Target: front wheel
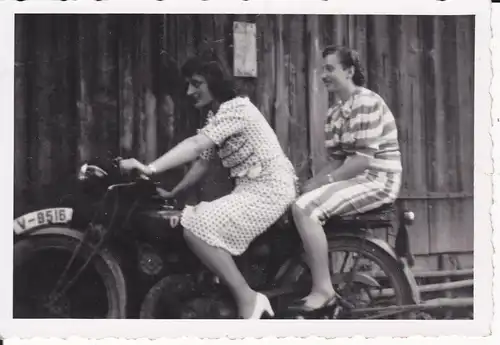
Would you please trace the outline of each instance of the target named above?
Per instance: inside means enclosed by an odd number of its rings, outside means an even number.
[[[126,318],[126,293],[125,280],[117,262],[110,253],[103,251],[97,253],[72,287],[63,295],[49,303],[52,291],[72,254],[80,242],[77,238],[59,235],[35,235],[23,239],[14,244],[14,287],[13,314],[14,318]],[[83,264],[91,253],[91,247],[83,246],[69,272],[68,277],[72,276]]]

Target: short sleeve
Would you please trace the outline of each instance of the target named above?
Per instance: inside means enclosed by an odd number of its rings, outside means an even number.
[[[210,160],[214,157],[215,153],[215,152],[214,148],[211,148],[207,149],[200,154],[199,158],[205,160]]]
[[[247,107],[245,103],[233,101],[229,101],[221,105],[218,111],[210,120],[205,127],[203,127],[200,131],[212,140],[215,144],[219,146],[228,138],[241,132],[246,125],[246,120],[245,118]]]
[[[388,111],[387,107],[381,99],[368,98],[367,101],[362,102],[362,104],[353,109],[350,119],[349,131],[354,140],[352,149],[353,153],[369,156],[373,156],[378,151],[383,139],[384,125],[384,113]]]

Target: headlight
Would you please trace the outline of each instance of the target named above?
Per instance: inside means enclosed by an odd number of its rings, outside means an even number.
[[[78,174],[78,180],[82,181],[86,179],[87,177],[88,164],[86,163],[81,166],[81,167]]]
[[[102,178],[108,175],[106,171],[105,171],[101,168],[95,165],[88,165],[86,162],[80,169],[80,170],[78,174],[78,179],[81,181],[85,180],[92,176],[94,176],[98,178]]]

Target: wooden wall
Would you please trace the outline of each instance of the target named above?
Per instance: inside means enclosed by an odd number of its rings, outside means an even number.
[[[415,211],[417,219],[412,231],[413,249],[418,254],[473,251],[473,140],[474,18],[469,16],[377,16],[217,15],[16,15],[15,141],[15,215],[43,205],[67,190],[82,162],[97,156],[132,156],[149,161],[195,131],[204,121],[184,98],[184,84],[179,75],[179,67],[189,55],[213,50],[228,70],[232,69],[232,26],[234,21],[249,21],[257,24],[258,78],[238,80],[275,129],[283,147],[294,164],[301,179],[309,177],[323,156],[322,130],[328,99],[320,80],[321,50],[326,44],[344,44],[356,48],[362,55],[369,87],[384,97],[397,118],[405,172],[401,203]],[[214,165],[212,175],[188,200],[215,198],[232,188],[224,170]],[[182,175],[185,169],[178,169],[165,177],[165,185],[172,186]]]

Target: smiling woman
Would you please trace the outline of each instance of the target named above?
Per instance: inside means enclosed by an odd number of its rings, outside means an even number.
[[[369,211],[393,202],[397,199],[400,190],[402,169],[396,122],[389,108],[381,97],[374,92],[363,87],[365,79],[362,71],[358,53],[348,48],[331,46],[323,50],[323,72],[322,79],[328,91],[335,94],[338,101],[328,112],[325,125],[325,147],[330,157],[330,163],[315,176],[305,183],[303,190],[304,194],[298,199],[292,208],[295,221],[302,239],[311,269],[313,281],[311,293],[304,299],[299,301],[290,308],[303,311],[314,311],[328,306],[336,300],[337,296],[332,286],[329,270],[327,242],[322,225],[333,216],[345,216]]]
[[[173,196],[198,182],[207,170],[208,163],[217,153],[224,167],[228,168],[236,186],[230,194],[210,202],[202,202],[195,206],[185,206],[180,221],[185,230],[184,236],[191,249],[212,272],[228,285],[234,296],[241,318],[260,318],[266,313],[272,316],[274,313],[266,296],[251,289],[231,258],[243,254],[253,240],[264,232],[284,214],[296,197],[296,176],[292,165],[282,150],[277,137],[265,118],[247,97],[237,96],[231,81],[225,77],[222,69],[216,61],[206,61],[196,57],[187,61],[181,70],[188,83],[187,94],[194,102],[195,107],[207,115],[206,125],[194,136],[186,139],[149,165],[143,164],[134,159],[121,161],[121,169],[125,171],[137,170],[149,176],[156,175],[191,161],[195,162],[184,178],[168,195]]]

